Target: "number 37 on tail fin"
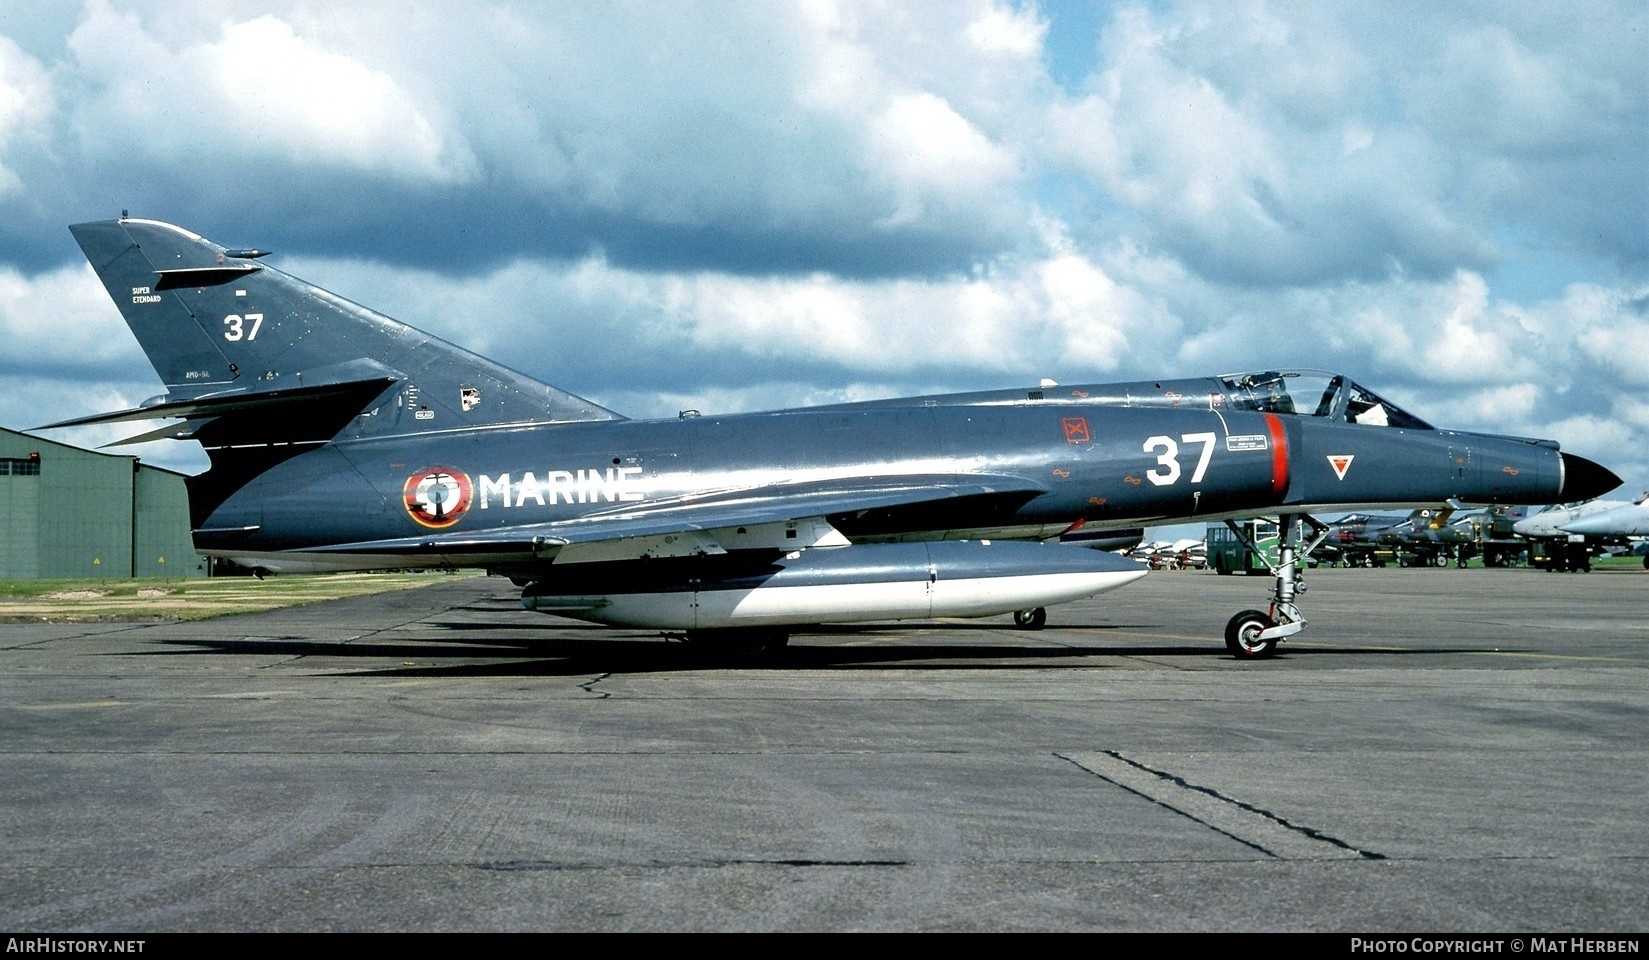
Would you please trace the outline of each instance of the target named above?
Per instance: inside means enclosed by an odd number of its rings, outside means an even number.
[[[124,218],[72,226],[73,234],[166,388],[142,406],[50,426],[163,419],[167,424],[131,439],[190,439],[204,446],[211,468],[188,481],[196,548],[270,572],[445,566],[488,568],[521,584],[526,608],[596,622],[681,633],[710,646],[758,650],[784,643],[792,628],[810,624],[1013,614],[1023,626],[1041,626],[1048,606],[1095,595],[1142,577],[1144,567],[1113,554],[1059,543],[1061,533],[1276,515],[1286,534],[1268,607],[1234,616],[1224,638],[1236,657],[1266,657],[1306,623],[1296,602],[1299,559],[1323,536],[1313,512],[1451,504],[1531,504],[1590,499],[1619,485],[1615,474],[1548,441],[1438,429],[1343,375],[1283,369],[1185,379],[1007,389],[720,416],[632,420],[279,271],[261,250],[226,248],[173,224]]]

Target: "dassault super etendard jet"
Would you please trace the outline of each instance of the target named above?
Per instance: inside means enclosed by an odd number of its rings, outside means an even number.
[[[1342,375],[1284,370],[1148,382],[1011,389],[734,415],[635,421],[478,356],[288,275],[262,261],[267,251],[226,248],[171,224],[125,218],[70,227],[166,388],[139,407],[51,426],[148,419],[180,420],[130,440],[170,437],[202,443],[211,467],[188,481],[196,549],[269,572],[440,566],[481,567],[513,578],[528,609],[598,622],[676,632],[712,646],[761,649],[783,643],[794,625],[1014,613],[1022,625],[1040,626],[1046,606],[1098,594],[1142,576],[1138,563],[1103,551],[1056,543],[1061,533],[1276,515],[1285,533],[1270,606],[1234,616],[1225,637],[1236,657],[1264,657],[1306,624],[1297,602],[1300,558],[1323,539],[1312,512],[1470,503],[1546,503],[1591,498],[1620,484],[1612,472],[1546,441],[1438,430]]]

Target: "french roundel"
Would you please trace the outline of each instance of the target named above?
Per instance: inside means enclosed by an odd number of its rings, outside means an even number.
[[[411,518],[422,526],[433,528],[445,528],[457,522],[469,508],[472,497],[472,485],[469,477],[461,471],[442,466],[434,466],[418,472],[409,477],[404,487],[404,504]]]

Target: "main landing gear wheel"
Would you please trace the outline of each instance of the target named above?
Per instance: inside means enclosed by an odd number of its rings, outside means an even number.
[[[1226,626],[1225,639],[1228,650],[1238,659],[1264,659],[1272,657],[1276,653],[1277,639],[1259,639],[1260,632],[1275,626],[1275,622],[1267,613],[1257,610],[1245,610],[1234,616]]]
[[[1039,607],[1028,610],[1014,612],[1014,619],[1016,626],[1022,629],[1033,630],[1039,630],[1045,625],[1047,617],[1045,608]]]

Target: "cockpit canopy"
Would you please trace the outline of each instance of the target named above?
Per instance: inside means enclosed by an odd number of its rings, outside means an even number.
[[[1224,389],[1229,408],[1316,417],[1360,424],[1415,429],[1434,429],[1429,424],[1369,390],[1343,376],[1315,370],[1275,370],[1260,372],[1222,375],[1216,379]]]
[[[889,407],[1047,404],[1253,411],[1320,418],[1367,425],[1430,430],[1431,425],[1344,376],[1309,369],[1275,369],[1264,371],[1195,378],[1091,384],[1061,385],[1049,379],[1032,389],[987,391],[857,402],[813,408],[817,410]]]

